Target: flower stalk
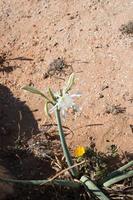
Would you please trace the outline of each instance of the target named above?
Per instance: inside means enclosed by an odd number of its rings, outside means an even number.
[[[70,167],[73,165],[73,161],[71,157],[70,153],[67,146],[65,138],[64,133],[62,126],[60,114],[60,112],[57,108],[55,112],[58,128],[59,134],[62,147],[65,158],[69,168]],[[78,170],[77,172],[76,168],[71,168],[70,171],[73,176],[76,177],[78,176]]]

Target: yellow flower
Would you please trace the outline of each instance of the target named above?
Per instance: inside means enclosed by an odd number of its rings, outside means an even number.
[[[79,146],[75,149],[74,153],[75,157],[80,157],[84,155],[86,151],[85,147],[81,146]]]

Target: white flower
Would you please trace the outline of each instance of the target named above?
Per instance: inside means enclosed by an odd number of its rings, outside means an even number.
[[[75,97],[79,97],[82,95],[78,93],[76,93],[71,95],[67,93],[65,93],[64,89],[63,92],[62,96],[60,95],[56,95],[57,99],[57,103],[48,111],[51,113],[53,112],[57,109],[61,111],[62,118],[63,117],[65,117],[65,114],[69,108],[71,108],[75,111],[78,111],[79,110],[78,106],[74,103],[74,99]]]

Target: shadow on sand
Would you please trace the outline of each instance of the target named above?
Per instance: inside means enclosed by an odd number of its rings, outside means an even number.
[[[16,141],[21,140],[25,140],[29,139],[32,135],[37,133],[38,131],[38,125],[31,111],[27,105],[19,99],[14,97],[12,93],[9,88],[0,84],[0,146],[2,149],[8,147],[6,146],[11,146],[15,145]]]

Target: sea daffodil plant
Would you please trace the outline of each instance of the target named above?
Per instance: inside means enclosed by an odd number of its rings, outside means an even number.
[[[74,86],[75,79],[74,74],[71,74],[68,80],[68,81],[63,89],[61,89],[58,93],[54,93],[49,87],[48,94],[43,94],[42,92],[35,88],[30,86],[26,86],[22,88],[32,93],[34,93],[40,95],[45,98],[45,111],[46,115],[51,116],[52,113],[55,113],[56,118],[57,122],[60,139],[64,155],[66,159],[66,161],[68,165],[71,169],[70,168],[71,174],[75,177],[79,176],[78,175],[76,168],[71,168],[72,164],[73,166],[73,161],[71,157],[71,155],[68,149],[65,138],[62,126],[61,117],[64,118],[65,118],[66,113],[70,108],[74,110],[74,111],[78,111],[79,107],[75,104],[74,99],[75,97],[79,97],[82,95],[78,93],[72,94],[70,94],[70,89],[71,91],[73,84]]]

